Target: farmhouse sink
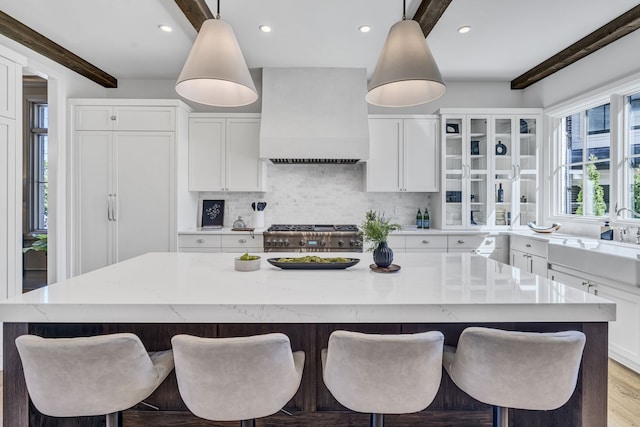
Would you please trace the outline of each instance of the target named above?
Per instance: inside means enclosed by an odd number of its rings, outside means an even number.
[[[548,246],[548,263],[560,265],[589,274],[615,281],[637,286],[640,286],[640,246],[634,247],[628,244],[621,244],[614,242],[572,237],[572,238],[551,239]]]

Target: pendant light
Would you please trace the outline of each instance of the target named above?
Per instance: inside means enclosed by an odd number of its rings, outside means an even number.
[[[207,20],[202,24],[197,37],[176,83],[176,92],[181,96],[189,100],[208,105],[223,107],[236,107],[251,104],[257,100],[258,94],[233,30],[231,26],[220,19],[220,0],[218,0],[217,18]]]
[[[428,46],[424,35],[418,23],[413,20],[407,20],[405,14],[406,2],[403,0],[403,16],[402,21],[395,23],[390,29],[369,84],[368,92],[365,98],[369,104],[388,107],[403,107],[423,104],[439,98],[445,94],[446,87],[434,58]]]

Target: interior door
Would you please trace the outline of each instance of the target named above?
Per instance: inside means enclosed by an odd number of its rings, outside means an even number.
[[[116,250],[116,263],[148,252],[171,251],[175,249],[175,240],[174,233],[175,215],[173,211],[175,194],[174,141],[174,134],[169,132],[114,133],[114,145],[116,161],[114,180],[114,204],[116,234],[114,242]]]

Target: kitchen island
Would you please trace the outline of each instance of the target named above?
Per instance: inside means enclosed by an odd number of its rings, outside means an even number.
[[[568,403],[558,410],[542,412],[512,411],[515,426],[606,426],[607,396],[607,322],[615,319],[615,303],[477,255],[467,254],[397,254],[394,261],[402,270],[388,275],[370,271],[371,255],[366,253],[324,253],[318,255],[361,258],[360,263],[345,270],[281,270],[267,263],[266,257],[293,256],[289,254],[263,254],[262,268],[254,272],[234,272],[234,254],[176,253],[150,253],[0,302],[0,320],[4,322],[4,425],[15,427],[42,425],[70,425],[42,416],[30,405],[13,339],[27,332],[50,337],[89,335],[129,331],[139,335],[149,351],[170,348],[170,337],[180,332],[213,337],[238,336],[278,331],[289,335],[294,350],[305,350],[306,358],[301,388],[285,409],[293,415],[280,413],[259,421],[259,425],[367,426],[369,416],[348,411],[336,402],[322,383],[320,353],[333,329],[345,329],[373,333],[407,333],[432,330],[442,330],[447,344],[455,345],[463,328],[474,324],[513,330],[538,331],[581,330],[588,336],[576,391]],[[491,408],[467,397],[444,374],[439,393],[430,407],[417,414],[388,416],[387,425],[490,425]],[[141,404],[123,413],[124,426],[236,425],[232,423],[202,423],[185,409],[172,374],[147,402],[161,409],[154,410]],[[85,419],[82,425],[99,426],[100,418]]]

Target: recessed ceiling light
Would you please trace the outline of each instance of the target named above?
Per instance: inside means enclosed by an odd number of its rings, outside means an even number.
[[[163,31],[166,32],[172,32],[172,28],[171,27],[167,25],[161,24],[162,25],[158,25],[158,28]]]
[[[260,25],[259,28],[262,32],[268,33],[272,31],[272,28],[268,25]]]
[[[358,28],[358,29],[360,32],[365,33],[369,32],[371,29],[372,28],[368,25],[363,25]]]
[[[471,29],[471,27],[467,25],[460,27],[457,31],[462,34],[468,33]]]

